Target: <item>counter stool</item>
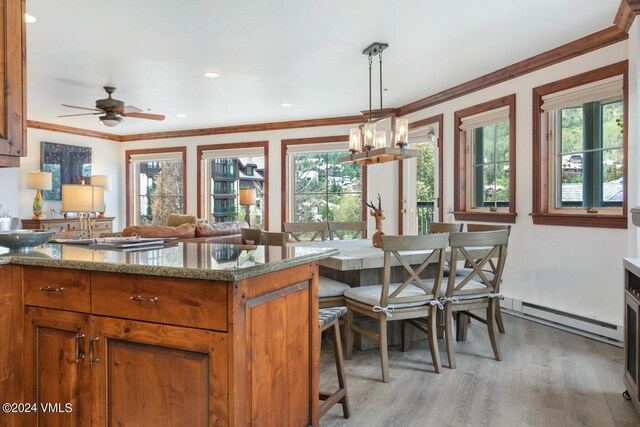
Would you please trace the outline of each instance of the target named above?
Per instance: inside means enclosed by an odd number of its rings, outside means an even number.
[[[319,309],[319,324],[321,333],[333,327],[333,345],[337,372],[338,380],[338,387],[333,393],[320,392],[320,399],[322,402],[319,409],[319,414],[321,418],[335,403],[341,403],[344,417],[349,419],[350,415],[350,411],[344,366],[344,362],[340,335],[339,320],[347,311],[346,307],[335,307],[331,308],[323,308]]]

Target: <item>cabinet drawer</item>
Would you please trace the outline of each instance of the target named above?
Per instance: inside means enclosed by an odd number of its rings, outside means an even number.
[[[197,280],[137,275],[129,275],[98,272],[93,272],[91,286],[91,306],[93,314],[168,324],[222,331],[227,331],[227,288],[225,283]]]
[[[55,233],[62,233],[67,231],[67,223],[43,223],[42,225],[42,229],[47,230],[53,230],[57,232]]]
[[[90,272],[77,270],[24,266],[23,271],[24,297],[25,305],[39,306],[88,313],[90,309]]]
[[[110,222],[99,222],[97,221],[92,224],[92,230],[109,231],[113,228]]]

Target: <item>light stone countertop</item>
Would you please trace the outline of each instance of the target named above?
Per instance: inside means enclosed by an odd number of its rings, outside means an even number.
[[[110,250],[96,250],[80,245],[50,243],[42,246],[27,254],[9,253],[7,249],[0,248],[0,265],[11,264],[134,274],[225,281],[237,281],[297,266],[339,254],[337,249],[318,248],[258,246],[223,244],[195,243],[181,243],[161,249],[125,252]]]

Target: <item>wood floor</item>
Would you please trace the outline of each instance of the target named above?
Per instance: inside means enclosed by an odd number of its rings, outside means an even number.
[[[321,426],[555,426],[640,426],[640,417],[630,403],[622,398],[623,349],[511,316],[504,315],[507,334],[499,336],[504,362],[494,361],[485,326],[475,322],[470,326],[466,343],[456,343],[457,369],[451,370],[445,367],[442,375],[434,374],[426,340],[416,343],[411,351],[403,353],[396,347],[390,347],[390,383],[382,384],[378,350],[354,351],[353,359],[345,362],[352,415],[348,420],[343,419],[340,405],[334,406],[320,421]],[[321,364],[321,389],[328,390],[337,383],[331,347],[323,341]],[[440,340],[441,357],[446,367],[444,343]]]

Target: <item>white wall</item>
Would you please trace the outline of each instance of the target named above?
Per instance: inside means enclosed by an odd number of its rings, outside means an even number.
[[[40,145],[41,141],[92,147],[93,174],[104,174],[112,177],[112,188],[117,189],[121,186],[120,182],[123,178],[121,152],[119,142],[66,134],[29,128],[27,132],[27,156],[21,159],[21,167],[11,170],[8,184],[10,194],[15,191],[13,213],[21,218],[29,218],[33,217],[32,208],[35,191],[26,189],[26,173],[30,171],[36,171],[40,169]],[[121,195],[118,191],[105,192],[105,201],[107,208],[106,215],[111,216],[116,216],[114,223],[114,229],[118,230],[125,225],[119,214]],[[49,209],[61,209],[61,201],[43,201],[43,211],[46,216]],[[4,185],[3,186],[1,202],[4,206]],[[5,182],[0,175],[0,183]],[[0,170],[0,174],[6,171]]]

